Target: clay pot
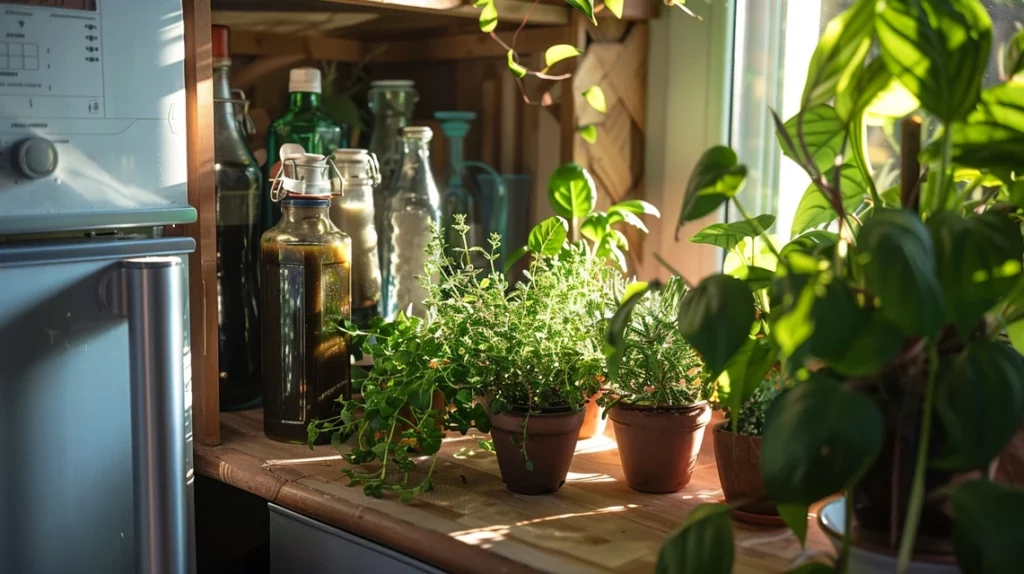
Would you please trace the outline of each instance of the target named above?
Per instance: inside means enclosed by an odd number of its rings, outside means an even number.
[[[718,473],[726,502],[733,503],[744,500],[751,501],[738,507],[742,513],[769,516],[778,516],[776,505],[763,500],[754,500],[764,496],[764,488],[760,474],[760,455],[762,440],[760,436],[747,436],[735,434],[730,429],[728,420],[713,426],[713,436]]]
[[[589,439],[602,434],[605,426],[606,421],[602,419],[601,414],[602,409],[598,406],[597,401],[606,391],[601,390],[587,400],[584,412],[584,420],[578,438],[581,440]]]
[[[491,433],[503,482],[510,491],[521,494],[534,495],[556,492],[564,483],[573,457],[578,436],[585,416],[583,409],[575,412],[530,415],[527,420],[526,415],[514,412],[488,413],[491,426]],[[523,453],[524,437],[523,425],[526,421],[525,446],[526,458]],[[527,458],[532,465],[532,470],[527,468]]]
[[[654,408],[618,403],[610,410],[609,415],[614,424],[620,458],[626,479],[630,487],[641,492],[656,493],[672,493],[683,489],[691,479],[704,434],[704,430],[711,418],[711,411],[706,400],[693,405],[682,407]]]

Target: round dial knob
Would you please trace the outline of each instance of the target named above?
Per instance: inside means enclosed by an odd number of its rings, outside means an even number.
[[[15,164],[18,170],[26,177],[36,179],[48,176],[54,172],[58,163],[58,154],[56,148],[52,142],[44,138],[38,137],[33,137],[23,140],[18,144],[15,155]]]

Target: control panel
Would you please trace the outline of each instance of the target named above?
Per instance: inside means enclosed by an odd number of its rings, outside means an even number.
[[[160,222],[156,212],[188,209],[185,182],[186,175],[183,26],[181,0],[0,0],[0,235],[86,226],[93,228],[127,224],[136,219],[148,224]],[[176,214],[165,223],[178,223]]]

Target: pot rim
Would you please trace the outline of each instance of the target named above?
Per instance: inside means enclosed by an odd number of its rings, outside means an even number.
[[[515,410],[517,407],[509,407],[499,413],[496,413],[487,408],[487,412],[489,416],[501,416],[506,415],[513,418],[525,419],[527,415],[531,418],[546,418],[569,417],[585,412],[585,405],[575,410],[569,410],[553,412],[527,413],[529,412]]]
[[[686,405],[672,406],[652,406],[630,403],[624,400],[620,400],[613,405],[610,410],[618,409],[634,411],[648,412],[657,414],[662,413],[669,414],[699,410],[709,406],[709,401],[705,400],[700,401]]]
[[[846,529],[844,523],[834,525],[827,521],[826,514],[827,507],[837,505],[843,508],[845,513],[845,496],[839,495],[827,500],[821,506],[817,514],[817,522],[822,531],[834,545],[841,544],[843,533],[840,528]],[[941,565],[956,564],[955,555],[951,554],[915,551],[911,558],[911,562]],[[871,544],[865,543],[853,534],[850,539],[852,545],[866,552],[896,558],[897,552]]]
[[[727,419],[715,424],[713,427],[713,431],[717,433],[718,432],[724,433],[732,436],[753,439],[762,439],[763,435],[747,435],[739,433],[735,433],[729,429],[731,420]]]

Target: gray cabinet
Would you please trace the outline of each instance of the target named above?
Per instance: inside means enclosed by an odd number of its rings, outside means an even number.
[[[344,531],[329,526],[269,502],[270,520],[270,574],[360,574],[365,573],[398,574],[442,574],[442,571],[384,547]]]

